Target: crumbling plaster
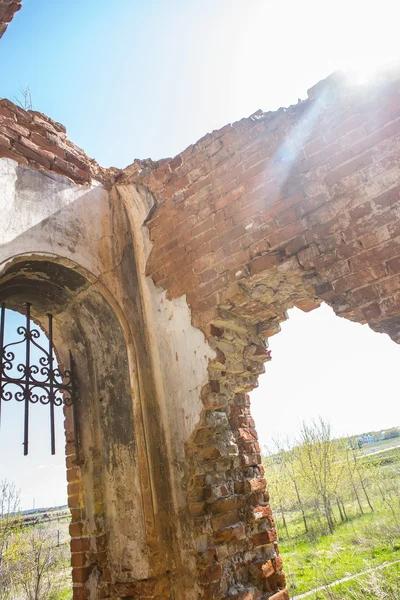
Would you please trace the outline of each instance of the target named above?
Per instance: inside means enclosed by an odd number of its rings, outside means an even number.
[[[208,363],[215,355],[202,332],[192,326],[190,311],[184,298],[168,300],[164,291],[157,288],[144,271],[151,246],[144,221],[149,211],[149,196],[130,186],[109,192],[94,181],[89,188],[74,183],[63,176],[33,169],[4,157],[0,162],[0,186],[1,210],[5,216],[0,225],[1,246],[0,251],[3,298],[19,309],[14,282],[19,264],[27,278],[42,280],[53,275],[34,269],[45,260],[61,265],[84,276],[84,283],[64,315],[65,306],[45,306],[59,315],[55,335],[61,349],[60,356],[65,357],[65,349],[70,346],[80,353],[88,351],[87,343],[99,343],[95,328],[101,327],[105,315],[91,295],[93,290],[111,306],[123,328],[127,350],[134,420],[130,427],[134,427],[137,450],[133,472],[131,450],[120,443],[113,450],[114,469],[103,469],[102,498],[108,543],[112,549],[109,564],[122,582],[127,577],[146,581],[155,571],[148,555],[160,553],[160,565],[165,558],[157,540],[161,522],[165,528],[163,545],[172,539],[179,539],[171,556],[172,568],[180,573],[173,581],[186,582],[184,598],[198,598],[199,591],[193,583],[193,535],[187,520],[185,484],[187,473],[185,445],[193,433],[201,412],[200,390],[208,380]],[[108,418],[103,405],[98,404],[99,391],[93,390],[87,396],[97,409],[85,408],[82,413],[84,445],[96,464],[100,465],[98,454],[103,454],[107,463],[108,441],[96,432],[96,422]],[[99,509],[96,494],[87,482],[84,503],[88,530],[96,531]],[[79,325],[86,339],[76,343],[73,332],[66,333],[67,318],[80,321],[79,312],[83,307],[93,313]],[[99,569],[93,569],[88,582],[91,595],[95,599],[100,579]],[[122,279],[136,280],[138,305],[132,304],[133,290],[120,284]],[[89,460],[86,470],[86,482],[96,477]],[[149,447],[160,444],[165,466],[159,464],[160,454]],[[121,218],[121,201],[127,204],[129,219]],[[140,344],[146,345],[150,367],[141,364],[145,354]],[[127,486],[124,502],[120,502],[121,486]],[[157,427],[161,427],[164,443],[156,435]],[[116,351],[110,338],[107,353]],[[108,386],[118,374],[110,371]],[[135,277],[126,272],[126,268],[135,270]],[[166,489],[173,490],[170,501]],[[13,297],[6,296],[11,288]],[[25,284],[18,283],[22,292]],[[89,352],[96,355],[96,347]]]

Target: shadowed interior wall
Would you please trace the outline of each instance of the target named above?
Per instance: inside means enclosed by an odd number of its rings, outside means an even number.
[[[145,579],[150,575],[138,469],[138,457],[129,372],[129,363],[124,333],[116,316],[102,295],[80,274],[73,269],[44,259],[22,259],[18,258],[2,274],[0,288],[1,299],[12,309],[23,310],[23,302],[32,302],[33,318],[45,326],[47,312],[53,313],[57,354],[61,363],[69,364],[68,350],[70,349],[76,363],[79,394],[77,408],[81,451],[77,462],[75,451],[75,434],[70,407],[65,409],[68,501],[72,517],[70,529],[73,573],[76,598],[107,597],[110,592],[111,574],[128,572],[137,579]],[[126,493],[128,480],[130,492]]]

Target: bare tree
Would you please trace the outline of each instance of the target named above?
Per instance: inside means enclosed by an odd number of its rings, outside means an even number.
[[[276,512],[280,515],[283,527],[287,538],[290,538],[287,521],[287,514],[289,507],[292,502],[290,484],[285,470],[281,468],[280,462],[276,455],[275,455],[270,452],[268,457],[265,457],[266,470],[268,475],[269,489],[271,493],[272,502]]]
[[[339,447],[337,441],[332,439],[331,429],[330,425],[321,418],[311,423],[303,423],[302,429],[300,433],[300,442],[298,450],[299,463],[301,467],[303,479],[307,482],[314,495],[319,498],[322,503],[324,514],[328,527],[330,533],[333,533],[335,527],[332,507],[332,503],[337,495],[337,489],[344,467],[343,463],[340,459]]]
[[[25,110],[32,110],[33,108],[31,93],[28,83],[23,86],[21,84],[19,91],[19,95],[14,97],[15,102],[22,108]]]
[[[354,469],[359,479],[361,486],[370,509],[374,513],[374,509],[371,502],[367,489],[361,466],[362,463],[358,460],[359,456],[357,453],[357,447],[354,442],[350,444],[350,448],[352,452],[353,463],[354,465]]]
[[[56,590],[59,586],[59,579],[57,576],[57,570],[62,559],[60,548],[55,545],[54,536],[54,532],[42,526],[37,526],[25,535],[16,578],[17,587],[22,591],[24,600],[47,600]]]
[[[3,480],[0,484],[0,600],[7,600],[12,592],[13,582],[13,571],[19,556],[20,545],[21,541],[21,519],[18,513],[20,502],[20,494],[13,483]]]
[[[287,439],[285,444],[286,448],[276,439],[275,443],[281,463],[285,470],[293,486],[295,493],[298,505],[302,514],[303,523],[304,523],[305,532],[308,533],[308,524],[304,504],[300,492],[299,479],[297,455],[297,450],[296,446],[291,445],[288,439]]]

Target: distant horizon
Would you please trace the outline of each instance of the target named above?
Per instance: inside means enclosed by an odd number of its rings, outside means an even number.
[[[28,514],[38,512],[44,512],[50,510],[54,510],[69,509],[67,501],[65,504],[55,505],[48,505],[40,506],[33,508],[21,509],[14,514]],[[379,433],[385,430],[385,429],[400,428],[400,425],[391,425],[389,427],[374,431],[365,431],[361,433],[354,434],[352,437],[356,438],[369,433]],[[395,440],[399,438],[389,438],[386,440],[378,440],[381,441],[389,441],[389,439]],[[346,439],[346,437],[336,437],[332,439]],[[265,456],[264,452],[262,447],[261,452],[262,456]],[[21,490],[17,490],[20,492]]]

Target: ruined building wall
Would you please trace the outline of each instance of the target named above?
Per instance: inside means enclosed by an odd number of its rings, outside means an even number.
[[[77,184],[90,184],[94,180],[108,186],[119,171],[116,169],[104,169],[99,166],[96,161],[87,157],[85,152],[68,139],[66,133],[66,127],[41,113],[33,110],[26,111],[6,99],[0,99],[0,156],[9,157],[21,164],[30,166],[36,169],[50,171],[67,177]]]
[[[326,300],[340,315],[387,333],[397,342],[400,334],[399,141],[400,123],[399,80],[395,77],[366,88],[352,88],[335,76],[310,91],[307,102],[273,113],[260,113],[210,134],[175,158],[156,164],[136,162],[116,180],[117,188],[122,189],[127,203],[141,185],[153,193],[155,205],[146,221],[153,244],[145,273],[167,293],[167,298],[186,297],[195,326],[201,328],[217,355],[209,365],[209,382],[201,391],[203,409],[195,432],[187,442],[187,503],[193,521],[200,582],[205,598],[235,597],[258,598],[260,593],[286,599],[285,584],[275,543],[276,537],[253,419],[250,413],[248,393],[257,383],[257,377],[269,356],[265,338],[277,332],[288,308],[296,306],[308,311]]]
[[[151,287],[143,291],[142,266],[146,261],[145,240],[134,239],[134,234],[139,234],[117,191],[108,191],[101,184],[78,185],[65,177],[45,170],[37,170],[8,158],[0,158],[0,202],[3,218],[0,224],[0,299],[10,307],[20,311],[26,301],[31,302],[34,318],[40,323],[50,311],[54,317],[56,348],[61,361],[68,365],[68,349],[76,361],[79,390],[78,416],[81,452],[76,463],[72,414],[66,410],[66,452],[69,507],[71,511],[71,556],[75,600],[104,598],[153,597],[197,598],[198,589],[193,583],[194,560],[186,555],[191,551],[191,534],[185,531],[177,498],[183,489],[185,453],[182,441],[190,436],[197,422],[201,406],[198,391],[206,384],[208,360],[215,355],[202,334],[191,325],[189,309],[184,301],[167,301],[164,291]],[[131,214],[135,209],[141,224],[149,209],[144,198],[138,196],[136,210],[131,201]],[[170,449],[172,435],[179,441],[179,462]],[[168,419],[173,425],[173,432],[168,429]]]
[[[353,87],[333,76],[310,91],[308,100],[274,113],[260,113],[208,135],[176,157],[152,168],[133,164],[116,180],[144,184],[156,195],[157,209],[146,222],[154,245],[146,272],[172,297],[186,294],[196,323],[205,327],[221,303],[255,323],[278,318],[282,311],[273,311],[277,289],[262,302],[263,288],[257,290],[257,301],[251,300],[252,292],[244,289],[264,271],[271,277],[289,272],[302,281],[297,302],[305,295],[331,302],[339,314],[378,327],[384,325],[395,340],[398,335],[396,320],[388,322],[396,309],[383,301],[392,291],[379,281],[397,275],[395,259],[398,253],[398,208],[397,203],[399,130],[399,79],[395,77],[375,86]],[[374,271],[370,267],[390,262],[387,268]],[[382,248],[382,253],[373,258],[376,246]],[[266,314],[259,314],[262,304]]]
[[[326,300],[339,315],[366,324],[400,341],[400,150],[400,81],[396,74],[389,74],[369,87],[354,87],[334,76],[312,89],[303,103],[272,113],[258,113],[204,137],[174,159],[137,161],[123,171],[103,169],[67,140],[64,128],[38,112],[22,111],[7,101],[0,101],[0,176],[2,210],[0,294],[15,307],[28,295],[37,306],[36,319],[54,302],[60,355],[71,346],[81,370],[82,465],[72,464],[72,429],[67,417],[67,459],[70,497],[74,600],[116,598],[283,600],[288,598],[256,433],[248,395],[269,358],[267,337],[277,333],[288,308],[296,306],[308,311]]]

